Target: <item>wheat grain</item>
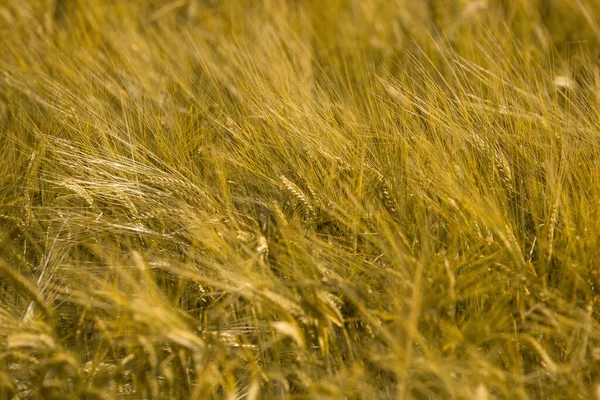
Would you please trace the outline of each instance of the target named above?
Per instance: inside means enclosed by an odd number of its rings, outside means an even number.
[[[306,213],[307,218],[311,218],[314,214],[314,209],[309,201],[307,197],[298,186],[293,183],[284,176],[282,175],[280,179],[284,186],[295,198],[304,208]]]

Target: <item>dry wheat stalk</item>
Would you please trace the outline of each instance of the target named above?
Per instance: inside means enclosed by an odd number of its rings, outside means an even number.
[[[501,151],[495,149],[494,154],[495,163],[501,179],[501,181],[505,188],[509,193],[514,193],[515,191],[513,184],[513,178],[512,171],[509,164],[504,155]]]
[[[383,200],[384,206],[390,213],[395,214],[397,211],[395,206],[395,202],[391,194],[390,187],[383,175],[378,171],[374,168],[368,167],[370,171],[372,171],[374,178],[377,182],[376,186],[379,190],[378,194],[381,198]]]
[[[554,237],[555,227],[558,220],[559,207],[559,203],[558,198],[554,203],[550,215],[550,219],[548,229],[548,248],[547,261],[548,263],[552,260],[554,247]]]
[[[307,197],[302,190],[288,179],[281,174],[280,179],[284,186],[296,199],[300,204],[302,204],[306,212],[306,216],[310,219],[314,214],[314,209],[311,204]]]

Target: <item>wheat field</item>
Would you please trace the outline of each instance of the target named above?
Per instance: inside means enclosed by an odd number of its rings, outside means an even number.
[[[600,399],[600,189],[600,0],[1,0],[0,5],[0,399]]]

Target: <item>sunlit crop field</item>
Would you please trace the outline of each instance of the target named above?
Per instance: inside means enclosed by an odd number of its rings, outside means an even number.
[[[600,0],[27,0],[0,0],[0,399],[566,399],[600,399]]]

